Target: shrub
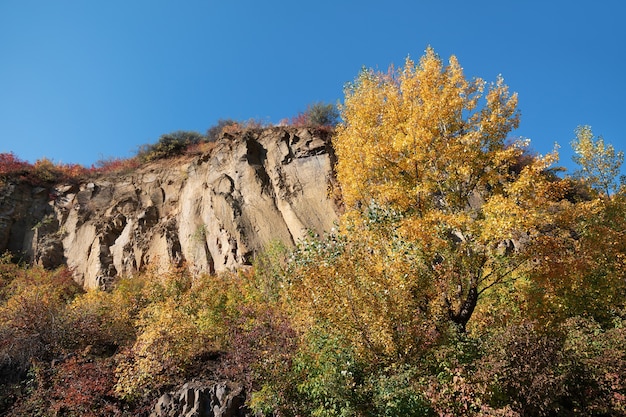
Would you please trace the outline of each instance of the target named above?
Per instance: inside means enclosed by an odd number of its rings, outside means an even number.
[[[563,329],[566,336],[563,348],[564,361],[559,365],[567,370],[567,377],[564,384],[567,395],[564,402],[570,413],[577,410],[579,415],[591,416],[626,415],[626,330],[623,319],[616,319],[613,326],[605,329],[592,319],[576,317],[564,322]]]
[[[194,372],[204,358],[209,358],[222,348],[227,330],[226,325],[235,306],[241,302],[236,290],[236,282],[226,276],[205,276],[192,278],[188,272],[183,270],[176,270],[157,276],[145,275],[146,284],[143,290],[146,306],[139,311],[136,323],[137,337],[133,345],[122,353],[116,372],[118,379],[115,390],[122,399],[135,400],[151,391],[175,384]]]
[[[20,160],[15,154],[11,153],[0,153],[0,178],[5,179],[9,177],[21,177],[26,175],[30,171],[32,167],[28,162]]]
[[[315,103],[307,110],[310,125],[314,127],[330,126],[334,126],[338,123],[339,119],[339,113],[335,105],[331,104]]]
[[[33,164],[21,160],[12,153],[0,153],[0,180],[12,179],[21,182],[23,181],[35,185],[47,185],[54,182],[60,182],[64,181],[73,182],[81,180],[89,173],[88,169],[78,164],[67,164],[55,163],[47,158],[43,158],[38,160]]]
[[[298,127],[333,127],[338,124],[340,115],[335,105],[319,102],[308,106],[306,111],[300,113],[291,119],[291,125]]]
[[[626,334],[622,319],[617,319],[613,328],[604,329],[592,319],[576,317],[566,320],[561,326],[545,329],[528,322],[511,325],[496,332],[485,340],[486,347],[484,357],[475,363],[474,381],[476,386],[486,386],[482,395],[485,402],[498,409],[508,408],[524,416],[592,416],[623,415],[626,411]]]
[[[26,268],[9,263],[9,257],[5,255],[0,263],[0,415],[12,404],[25,389],[30,389],[39,382],[41,364],[63,356],[68,350],[72,334],[67,318],[66,305],[80,293],[80,289],[73,281],[70,272],[66,269],[48,271],[38,267]]]
[[[106,360],[74,356],[49,368],[39,370],[32,375],[34,384],[30,389],[29,395],[17,404],[8,415],[15,416],[49,416],[88,417],[120,415],[120,408],[113,397],[114,371],[112,360]]]
[[[166,301],[161,303],[153,303],[142,312],[139,324],[140,333],[131,349],[126,352],[116,370],[117,377],[116,392],[123,398],[132,400],[140,397],[151,391],[176,382],[184,377],[186,369],[192,364],[192,360],[211,347],[211,340],[199,331],[193,315],[189,314],[174,301]]]
[[[125,173],[133,170],[137,168],[140,163],[138,158],[128,158],[126,159],[122,158],[108,157],[110,158],[101,159],[96,162],[95,166],[92,166],[91,171],[102,174],[119,173]]]
[[[282,415],[343,416],[356,416],[362,408],[369,405],[360,395],[360,390],[364,376],[363,369],[356,359],[353,351],[350,346],[321,328],[313,328],[304,336],[287,372],[280,377],[276,377],[266,381],[261,390],[253,393],[251,403],[253,410],[266,413],[271,410],[278,411]]]
[[[76,299],[68,305],[66,317],[71,337],[67,344],[74,350],[88,349],[92,354],[108,356],[113,354],[121,347],[125,346],[133,341],[136,335],[134,325],[135,315],[132,311],[133,307],[132,297],[127,300],[123,300],[118,296],[119,292],[106,292],[98,290],[92,290]]]
[[[477,362],[482,356],[482,345],[480,340],[467,335],[454,332],[447,332],[449,338],[427,352],[421,362],[420,372],[415,372],[416,362],[405,371],[413,376],[413,384],[422,387],[424,395],[428,400],[433,410],[440,416],[472,416],[487,415],[483,406],[484,384],[475,378]]]
[[[38,267],[34,267],[19,275],[5,287],[5,294],[6,300],[0,307],[0,330],[4,336],[0,345],[0,357],[2,361],[0,365],[11,364],[19,369],[27,369],[32,360],[50,360],[65,351],[71,343],[71,329],[67,322],[66,305],[79,294],[81,290],[73,280],[70,272],[66,268],[50,272]]]
[[[160,159],[182,154],[187,147],[198,144],[205,140],[204,136],[197,132],[191,131],[176,131],[171,133],[162,135],[156,144],[144,145],[139,148],[137,155],[140,160],[144,162]]]
[[[525,416],[540,416],[558,409],[559,400],[564,397],[564,376],[558,365],[563,362],[562,351],[563,337],[557,333],[546,333],[532,323],[524,322],[506,328],[494,335],[488,342],[487,352],[480,367],[481,374],[487,383],[491,382],[488,392],[489,401],[494,406],[503,406],[510,403],[514,410]]]
[[[406,365],[400,365],[387,368],[369,377],[367,382],[372,398],[372,408],[375,410],[374,415],[384,417],[393,417],[397,416],[416,417],[434,416],[435,414],[428,399],[419,383],[421,375],[417,368]]]
[[[239,306],[238,316],[228,323],[229,330],[227,351],[221,362],[219,370],[220,374],[230,379],[243,382],[248,393],[261,389],[263,385],[273,386],[273,391],[277,393],[283,393],[285,384],[289,385],[287,376],[290,370],[291,362],[297,347],[297,336],[290,323],[288,318],[278,309],[262,304],[255,306],[251,304]],[[284,404],[285,400],[276,403]]]
[[[206,140],[210,142],[216,141],[220,136],[225,128],[227,127],[240,125],[240,123],[232,119],[219,119],[217,123],[209,128],[206,133]]]

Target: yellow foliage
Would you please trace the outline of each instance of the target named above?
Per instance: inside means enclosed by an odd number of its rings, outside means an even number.
[[[580,167],[577,175],[581,178],[591,187],[596,189],[605,195],[610,197],[612,191],[617,188],[615,181],[620,172],[620,168],[624,160],[624,153],[621,151],[616,152],[613,146],[605,143],[602,137],[595,138],[590,126],[579,126],[575,131],[576,137],[572,142],[572,146],[575,153],[573,159]]]
[[[576,203],[572,210],[561,210],[558,222],[559,228],[543,235],[537,241],[534,248],[536,264],[533,276],[532,288],[528,291],[528,301],[530,305],[527,315],[538,319],[547,324],[563,321],[568,318],[577,316],[590,317],[605,325],[624,312],[626,295],[626,241],[624,233],[626,226],[624,215],[626,208],[626,196],[622,193],[618,193],[611,199],[600,198],[593,200]]]
[[[138,310],[134,310],[135,302],[130,302],[123,311],[137,311],[135,324],[137,336],[133,346],[127,350],[116,371],[118,379],[115,390],[121,397],[131,399],[184,376],[186,371],[198,357],[207,352],[215,352],[222,348],[228,329],[228,323],[235,313],[236,307],[243,299],[236,276],[227,275],[191,277],[187,270],[176,270],[144,277],[139,302],[141,306]],[[128,293],[126,287],[121,287],[122,293]]]
[[[456,58],[452,56],[446,66],[430,47],[417,64],[408,58],[403,68],[382,73],[364,70],[346,90],[345,102],[341,108],[344,123],[338,127],[334,142],[338,160],[337,173],[346,206],[343,224],[351,242],[367,240],[366,236],[371,230],[371,206],[383,207],[399,215],[385,233],[398,241],[413,244],[418,255],[403,267],[403,285],[412,288],[413,293],[403,293],[402,297],[425,300],[430,314],[436,310],[463,329],[473,312],[479,296],[492,287],[531,267],[525,250],[545,225],[553,224],[553,208],[563,196],[563,189],[546,170],[558,158],[556,151],[544,157],[531,158],[524,154],[528,141],[507,142],[507,136],[519,123],[516,94],[511,94],[501,77],[489,85],[480,79],[467,80]],[[378,287],[389,290],[401,288],[401,283],[389,282],[386,274],[398,265],[395,258],[372,256],[362,275],[363,287],[350,292],[354,304],[361,303],[356,294],[363,291],[375,294]],[[351,266],[345,265],[345,270],[335,273],[347,280]],[[382,309],[379,317],[375,311],[368,312],[383,321],[386,313]],[[385,337],[385,332],[381,330],[378,337]]]
[[[374,233],[362,234],[360,240],[347,242],[322,242],[313,241],[302,244],[289,271],[290,284],[286,289],[287,306],[300,329],[304,332],[318,325],[331,325],[330,331],[338,331],[361,358],[371,361],[408,358],[427,348],[435,340],[436,332],[436,314],[413,295],[417,292],[434,296],[436,288],[426,288],[430,283],[416,280],[414,274],[416,252],[409,245],[391,246]]]
[[[174,378],[181,375],[192,359],[210,347],[210,340],[205,333],[200,332],[193,318],[180,309],[175,300],[169,300],[162,303],[155,303],[143,311],[139,324],[140,333],[127,359],[122,361],[118,366],[117,371],[118,379],[116,387],[117,393],[123,397],[132,398],[138,394],[142,394],[169,382]]]

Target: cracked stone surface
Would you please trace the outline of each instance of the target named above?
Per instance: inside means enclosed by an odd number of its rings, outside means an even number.
[[[65,263],[70,267],[76,280],[86,288],[103,286],[117,275],[130,276],[147,267],[161,269],[184,265],[194,273],[217,272],[247,264],[254,254],[276,239],[292,246],[309,231],[320,233],[331,230],[337,220],[339,210],[329,192],[333,182],[333,155],[328,134],[301,128],[275,127],[264,129],[245,131],[238,135],[223,135],[212,150],[200,155],[179,157],[151,162],[130,173],[101,176],[78,185],[58,184],[50,189],[7,183],[0,188],[0,252],[8,250],[38,264],[51,268]]]

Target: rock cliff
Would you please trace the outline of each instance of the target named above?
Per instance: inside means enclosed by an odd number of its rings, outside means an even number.
[[[221,137],[210,151],[200,154],[150,162],[131,173],[99,176],[81,184],[58,184],[50,188],[32,187],[25,184],[5,183],[0,194],[0,251],[9,250],[31,262],[51,268],[66,263],[73,271],[76,281],[88,289],[101,286],[117,275],[131,275],[147,267],[162,268],[185,265],[195,273],[217,272],[249,263],[255,253],[275,239],[292,245],[309,230],[319,233],[330,230],[337,219],[338,210],[329,191],[333,185],[333,155],[327,132],[275,126]]]

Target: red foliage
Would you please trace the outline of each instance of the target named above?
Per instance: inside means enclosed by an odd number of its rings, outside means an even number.
[[[21,160],[12,153],[0,153],[0,177],[15,176],[22,176],[28,173],[32,169],[32,165],[27,162]]]
[[[46,158],[39,159],[33,164],[23,161],[12,153],[0,153],[0,179],[6,179],[10,178],[19,182],[25,182],[34,185],[44,185],[52,183],[67,182],[73,183],[85,180],[87,176],[91,175],[127,172],[137,168],[141,162],[136,158],[122,159],[124,158],[112,158],[99,161],[88,169],[82,165],[71,163],[69,164],[55,163]]]
[[[230,341],[231,345],[220,366],[220,373],[228,378],[244,382],[249,393],[258,388],[263,381],[271,380],[278,381],[288,372],[291,360],[297,348],[297,336],[287,317],[281,312],[266,306],[255,308],[244,306],[241,310],[241,316],[231,326]]]
[[[46,158],[38,160],[33,164],[21,160],[12,153],[0,153],[0,178],[6,179],[11,178],[21,182],[23,181],[35,185],[42,185],[53,182],[74,182],[82,179],[91,171],[79,164],[70,164],[54,163],[50,160]]]
[[[140,164],[140,161],[136,158],[131,158],[127,159],[121,158],[110,158],[97,161],[96,165],[91,167],[90,172],[100,174],[109,174],[114,173],[127,172],[137,168]]]
[[[51,409],[58,415],[71,415],[90,416],[113,415],[120,410],[114,403],[115,399],[113,391],[115,380],[115,368],[111,360],[94,360],[74,357],[62,363],[52,381],[49,396],[51,403]]]
[[[85,177],[90,171],[89,169],[79,164],[57,164],[56,166],[59,176],[62,181],[72,181],[79,180]]]
[[[307,112],[300,112],[295,116],[291,118],[290,124],[295,127],[305,127],[309,126],[309,113]]]

